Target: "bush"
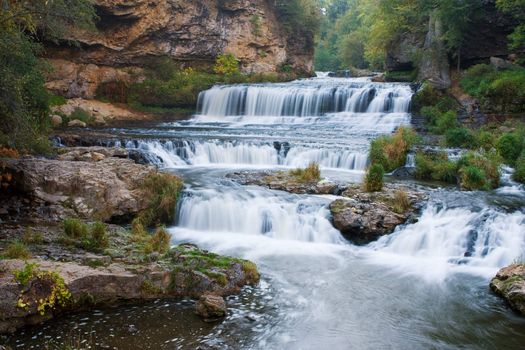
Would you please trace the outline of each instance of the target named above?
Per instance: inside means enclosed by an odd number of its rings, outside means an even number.
[[[383,186],[383,182],[384,170],[382,164],[374,164],[369,167],[365,176],[364,188],[368,192],[374,192],[381,191]]]
[[[307,168],[301,169],[300,168],[293,170],[290,171],[290,175],[294,176],[298,182],[319,182],[321,179],[321,174],[319,166],[319,164],[315,162],[311,162]]]
[[[14,241],[8,245],[3,254],[4,257],[8,259],[29,259],[31,256],[29,251],[24,243],[20,241]]]
[[[523,145],[523,141],[519,139],[518,135],[511,133],[507,133],[509,134],[504,134],[498,139],[497,144],[497,149],[499,153],[503,158],[508,165],[514,165],[516,159],[520,156],[522,149]]]
[[[26,286],[33,277],[34,275],[34,270],[38,265],[34,263],[26,263],[23,269],[21,270],[17,270],[13,271],[13,275],[16,282],[23,286]]]
[[[70,121],[75,120],[79,120],[89,125],[89,124],[93,124],[94,120],[95,120],[93,116],[86,111],[81,108],[76,108],[68,117],[63,119],[63,123],[66,124]]]
[[[183,183],[181,179],[175,175],[164,173],[155,173],[148,176],[142,185],[142,192],[147,208],[140,215],[140,220],[144,226],[152,226],[156,224],[172,224],[175,214],[175,208],[181,191],[183,187]]]
[[[512,178],[516,181],[521,183],[525,183],[525,150],[524,150],[516,161],[515,164],[515,171],[513,174]]]
[[[467,70],[461,82],[461,86],[470,94],[474,96],[478,99],[485,110],[490,111],[508,113],[520,113],[525,111],[525,69],[521,68],[499,71],[488,65],[476,65]]]
[[[72,238],[80,238],[88,236],[89,229],[88,225],[87,225],[80,220],[78,219],[72,218],[68,218],[63,221],[63,226],[65,235]]]
[[[432,128],[431,128],[434,133],[439,134],[444,134],[448,130],[456,128],[458,124],[457,120],[457,116],[456,112],[452,110],[444,113],[440,113],[434,123]]]
[[[107,235],[106,226],[105,224],[99,221],[96,221],[91,227],[90,233],[91,233],[90,245],[95,249],[103,248],[107,248],[108,244],[108,239]]]
[[[426,154],[418,151],[415,158],[416,166],[415,178],[423,180],[428,180],[441,181],[451,183],[456,183],[457,179],[457,164],[454,162],[449,160],[446,153],[436,153]]]
[[[461,189],[466,190],[489,190],[491,187],[486,175],[483,169],[478,168],[474,166],[464,166],[459,171],[459,181]]]
[[[407,194],[405,190],[400,189],[395,191],[393,201],[393,208],[394,212],[399,213],[399,214],[404,213],[412,207],[410,199],[409,199]]]
[[[471,131],[465,128],[461,127],[459,128],[454,128],[449,130],[445,132],[445,137],[447,147],[457,147],[472,148],[476,146],[476,141]]]
[[[150,238],[149,243],[150,244],[153,251],[163,254],[167,253],[170,247],[170,244],[171,236],[167,231],[165,227],[161,226],[162,227],[158,227],[154,235]]]
[[[499,186],[500,178],[501,157],[495,152],[468,152],[458,161],[458,165],[460,181],[460,186],[464,189],[472,190],[476,189],[485,190],[497,188]],[[475,167],[479,170],[474,170]]]
[[[417,136],[411,128],[407,127],[400,127],[392,136],[382,136],[372,141],[369,156],[372,164],[379,164],[383,166],[384,171],[390,172],[402,166],[406,163],[406,158],[409,150],[416,142]]]
[[[479,130],[473,133],[474,140],[474,143],[476,146],[481,148],[486,151],[490,151],[492,149],[496,147],[496,137],[494,133],[495,132],[491,132],[483,130]]]
[[[233,54],[221,54],[216,58],[216,62],[214,67],[214,71],[216,74],[230,76],[235,75],[240,73],[239,68],[239,64],[237,60]]]

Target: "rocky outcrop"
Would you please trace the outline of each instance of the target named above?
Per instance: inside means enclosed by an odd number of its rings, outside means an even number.
[[[266,187],[275,190],[279,190],[299,194],[331,194],[336,195],[342,193],[346,187],[340,185],[330,181],[326,180],[307,182],[301,181],[299,180],[288,172],[280,171],[271,171],[257,172],[243,171],[229,174],[226,177],[231,179],[243,185],[253,185]]]
[[[200,0],[196,1],[182,0],[119,0],[115,1],[95,0],[94,4],[99,18],[96,32],[76,31],[68,38],[80,42],[79,47],[48,45],[45,56],[60,61],[52,61],[54,69],[47,87],[70,97],[92,98],[99,83],[111,81],[129,81],[137,78],[137,71],[130,67],[142,66],[150,57],[169,56],[184,67],[205,68],[212,66],[217,56],[222,53],[231,53],[239,60],[243,73],[277,72],[281,66],[288,65],[297,73],[310,73],[313,69],[313,37],[309,34],[292,36],[280,20],[273,1],[267,0],[244,1],[234,0]]]
[[[0,261],[0,334],[11,332],[26,325],[34,325],[64,314],[88,308],[117,305],[126,302],[163,298],[192,297],[198,299],[205,295],[197,307],[208,318],[218,317],[220,313],[224,316],[226,311],[226,305],[221,297],[239,292],[242,286],[258,284],[259,276],[256,266],[249,261],[221,256],[202,250],[193,245],[186,244],[171,249],[164,258],[155,263],[143,264],[139,266],[120,263],[113,263],[108,266],[95,268],[72,262],[56,262],[40,260],[33,260],[26,262],[19,260]],[[28,263],[35,264],[25,279],[21,277],[15,278],[16,273],[27,269]],[[61,295],[54,299],[54,295]]]
[[[505,299],[511,308],[525,317],[525,264],[514,264],[500,270],[490,283],[490,287],[493,292]]]
[[[342,233],[345,238],[356,244],[366,244],[371,242],[386,234],[392,233],[397,226],[407,222],[416,220],[416,214],[421,206],[421,201],[424,197],[424,193],[405,187],[394,185],[385,186],[382,192],[371,193],[365,192],[357,186],[349,187],[342,195],[348,198],[334,200],[330,205],[330,209],[332,216],[333,225]]]
[[[58,221],[66,217],[75,216],[86,219],[98,219],[104,221],[114,221],[126,217],[133,217],[145,207],[141,196],[140,185],[147,176],[155,171],[153,167],[136,164],[131,159],[125,159],[125,151],[118,149],[106,149],[99,147],[88,149],[74,149],[59,156],[62,160],[38,159],[34,158],[13,160],[4,160],[2,173],[11,174],[10,191],[19,194],[26,200],[30,200],[30,205],[34,211],[34,219],[40,217],[44,220]]]

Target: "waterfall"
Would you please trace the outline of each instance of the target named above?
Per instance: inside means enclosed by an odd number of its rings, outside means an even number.
[[[305,83],[301,81],[283,84],[238,85],[232,86],[216,86],[209,90],[200,93],[198,105],[199,114],[211,117],[244,116],[258,116],[262,117],[293,116],[305,117],[310,116],[320,116],[329,113],[345,112],[364,113],[408,113],[412,94],[411,88],[405,84],[380,84],[367,81],[350,81],[343,79],[333,79],[333,83],[325,79],[322,84]]]
[[[244,190],[239,187],[232,190],[211,190],[193,191],[183,198],[178,214],[177,227],[197,231],[226,232],[245,235],[262,235],[270,238],[321,243],[342,243],[343,241],[339,232],[333,228],[328,218],[329,214],[325,202],[315,198],[302,198],[290,195],[276,196],[266,190]]]

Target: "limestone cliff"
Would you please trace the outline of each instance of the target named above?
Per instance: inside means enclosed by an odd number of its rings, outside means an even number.
[[[94,2],[99,19],[96,26],[98,30],[94,32],[73,32],[70,38],[79,42],[81,46],[58,45],[49,44],[46,51],[47,58],[63,60],[53,63],[55,70],[53,80],[66,77],[85,76],[81,80],[100,79],[105,80],[125,77],[126,73],[115,73],[109,68],[141,66],[149,57],[168,55],[183,66],[201,67],[210,67],[218,55],[225,52],[234,54],[240,62],[242,71],[248,73],[274,72],[284,65],[289,65],[295,72],[308,73],[313,70],[313,37],[290,35],[279,21],[278,14],[271,0],[95,0]],[[73,85],[74,91],[70,97],[91,95],[79,87]],[[64,63],[73,61],[74,65]],[[90,64],[98,66],[86,67]]]

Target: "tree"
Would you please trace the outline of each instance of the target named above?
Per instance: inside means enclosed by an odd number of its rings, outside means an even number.
[[[50,97],[44,87],[43,73],[45,66],[36,56],[43,49],[39,44],[39,39],[45,39],[58,41],[72,25],[83,28],[94,28],[95,11],[89,0],[33,0],[29,1],[11,0],[0,0],[0,145],[39,153],[45,152],[49,147],[46,132],[48,127],[47,123]]]
[[[515,27],[513,32],[509,36],[509,48],[515,51],[519,51],[525,48],[525,0],[497,0],[496,3],[497,8],[501,11],[510,14],[518,20],[521,23]]]

